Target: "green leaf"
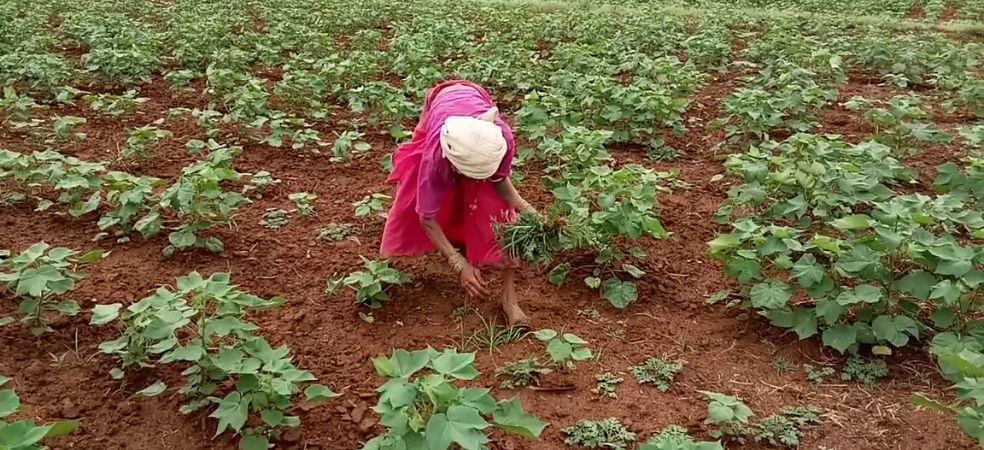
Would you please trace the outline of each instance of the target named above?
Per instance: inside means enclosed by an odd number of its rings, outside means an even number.
[[[830,300],[822,300],[817,303],[816,310],[817,316],[823,318],[827,324],[835,324],[847,309],[838,302]]]
[[[401,408],[413,404],[416,398],[418,391],[416,384],[407,382],[404,378],[395,378],[388,381],[377,390],[382,393],[380,397],[380,404],[389,403],[395,408]]]
[[[241,430],[247,419],[249,408],[249,400],[243,398],[241,394],[237,391],[233,391],[226,395],[219,403],[217,408],[209,417],[218,419],[218,424],[215,436],[217,436],[229,428],[237,432]]]
[[[489,440],[482,431],[489,425],[474,408],[456,405],[448,408],[447,414],[436,414],[432,415],[426,426],[425,437],[429,450],[446,450],[454,443],[458,444],[463,450],[480,450]]]
[[[638,299],[638,292],[635,283],[626,281],[621,281],[615,278],[610,278],[605,281],[603,288],[603,297],[609,301],[611,305],[619,309],[623,309]]]
[[[729,258],[725,266],[725,274],[735,279],[742,284],[746,284],[753,280],[760,279],[762,274],[762,267],[758,260],[739,257]]]
[[[492,413],[496,406],[495,399],[489,394],[490,390],[486,388],[462,388],[459,393],[459,399],[462,405],[472,407],[478,410],[481,414],[486,415]]]
[[[122,308],[122,304],[118,303],[112,303],[114,304],[100,305],[96,305],[92,310],[92,315],[90,320],[90,324],[95,325],[103,325],[112,321],[118,318],[120,309]]]
[[[177,287],[180,292],[191,292],[200,289],[206,285],[206,281],[196,270],[183,276],[177,277]]]
[[[909,342],[909,336],[918,338],[918,328],[916,322],[908,316],[901,315],[894,317],[884,315],[880,315],[873,320],[871,326],[873,332],[876,338],[880,340],[886,341],[896,347],[903,347]]]
[[[913,405],[917,407],[927,408],[944,412],[952,412],[952,408],[938,401],[929,398],[921,393],[914,393],[909,398],[909,402]]]
[[[736,248],[741,244],[741,240],[733,234],[723,234],[718,236],[710,242],[708,242],[709,252],[712,256],[718,256],[729,250]]]
[[[822,336],[822,340],[825,345],[837,350],[843,354],[849,348],[857,342],[857,330],[853,327],[846,325],[839,324],[832,326],[824,331]]]
[[[320,384],[312,384],[307,387],[304,392],[305,397],[308,401],[315,402],[319,402],[340,396],[342,394],[336,394],[327,387]]]
[[[562,337],[564,341],[565,341],[571,344],[578,345],[586,345],[589,343],[578,336],[571,333],[565,333]]]
[[[175,247],[180,250],[186,249],[194,246],[197,241],[197,238],[194,232],[189,228],[186,228],[170,233],[168,237],[170,243]]]
[[[167,387],[165,383],[161,381],[157,381],[151,385],[139,391],[134,394],[135,396],[150,397],[156,396],[164,392]]]
[[[841,230],[859,230],[866,229],[870,227],[871,220],[869,216],[862,214],[855,215],[851,215],[840,218],[831,222],[831,225]]]
[[[507,401],[502,401],[498,403],[493,414],[493,420],[497,426],[511,433],[516,434],[531,439],[535,439],[539,437],[548,424],[540,420],[531,414],[525,412],[517,396]]]
[[[211,356],[212,363],[219,369],[228,373],[234,373],[238,371],[242,365],[245,354],[244,352],[236,348],[230,347],[225,347],[220,349],[217,356]]]
[[[60,313],[67,316],[75,316],[79,314],[81,310],[77,302],[73,300],[69,300],[67,301],[61,302],[53,306],[53,308]]]
[[[644,276],[646,273],[634,265],[630,264],[622,264],[622,268],[634,278],[638,279]]]
[[[918,270],[909,273],[904,277],[895,282],[892,286],[896,289],[909,294],[914,297],[921,300],[925,300],[929,298],[930,291],[933,286],[937,284],[937,279],[931,274],[924,271]]]
[[[884,293],[881,288],[873,285],[864,284],[848,289],[843,290],[836,298],[836,302],[844,306],[862,303],[877,303],[883,299]]]
[[[226,316],[224,317],[207,320],[204,332],[206,336],[210,337],[214,335],[221,337],[228,336],[234,332],[239,331],[255,331],[258,327],[248,322],[243,321],[236,317],[232,316]]]
[[[725,405],[718,403],[710,403],[708,406],[708,416],[706,420],[710,423],[718,423],[731,421],[734,417],[734,413],[733,409]]]
[[[71,420],[63,420],[51,424],[49,429],[45,436],[47,438],[67,436],[75,432],[80,426],[79,422]]]
[[[801,256],[792,267],[792,274],[797,280],[800,286],[804,288],[809,288],[822,282],[825,275],[824,267],[817,263],[816,258],[811,254],[808,253]]]
[[[452,350],[446,350],[432,360],[432,368],[439,373],[463,380],[474,380],[479,374],[477,370],[474,366],[475,353],[458,353]]]
[[[224,246],[222,242],[217,238],[213,237],[209,237],[204,240],[204,245],[206,249],[210,252],[215,253],[219,253],[224,250]]]
[[[955,316],[953,308],[943,308],[937,310],[932,313],[931,318],[936,328],[946,329],[952,326],[955,321]]]
[[[30,449],[35,449],[34,445],[40,442],[49,432],[53,425],[36,426],[31,420],[22,420],[0,426],[0,444],[4,448],[13,450]]]
[[[765,282],[757,283],[750,289],[749,294],[753,307],[760,309],[777,309],[785,307],[788,301],[792,296],[792,290],[787,284],[777,280],[770,280]]]
[[[928,298],[935,299],[942,298],[946,305],[955,305],[963,293],[958,284],[955,283],[951,280],[944,280],[931,287],[932,288]]]
[[[11,378],[1,375],[0,376],[0,388],[11,380]]]
[[[176,348],[161,359],[161,363],[168,363],[176,361],[188,361],[195,362],[200,360],[206,353],[205,349],[200,344],[192,342],[188,345]]]
[[[565,361],[570,357],[574,347],[570,344],[559,339],[554,339],[549,341],[546,350],[552,361],[557,362]]]
[[[601,279],[596,277],[588,277],[584,279],[584,282],[586,286],[592,289],[597,289],[600,287],[601,283]]]
[[[239,446],[239,450],[266,450],[271,447],[268,440],[265,436],[249,435],[245,435],[240,439]]]
[[[556,266],[549,272],[548,277],[549,282],[557,286],[562,285],[566,279],[569,273],[570,269],[570,265],[565,263]]]
[[[77,263],[82,264],[90,264],[98,261],[109,255],[109,252],[104,252],[100,250],[94,250],[86,253],[77,259]]]
[[[0,390],[0,418],[6,417],[19,410],[20,406],[19,398],[13,390]]]
[[[136,230],[145,238],[156,236],[160,232],[161,226],[160,215],[158,211],[151,211],[135,223],[134,228]]]
[[[550,329],[542,329],[535,332],[534,335],[538,340],[546,342],[551,340],[557,337],[558,335],[557,331]]]
[[[593,355],[590,349],[583,347],[575,348],[571,353],[571,359],[578,361],[583,361],[591,359]]]
[[[711,304],[715,304],[720,302],[730,297],[731,296],[731,292],[727,290],[719,290],[713,294],[707,299],[707,303]]]
[[[373,360],[375,366],[378,373],[385,376],[394,377],[408,377],[424,368],[437,353],[434,349],[428,347],[427,349],[410,352],[401,349],[395,350],[391,358],[377,358]]]
[[[281,425],[284,419],[284,416],[283,412],[275,409],[265,409],[261,411],[261,418],[265,424],[274,427]]]
[[[872,354],[878,356],[888,356],[892,355],[893,351],[892,351],[891,347],[880,345],[874,345],[871,349]]]
[[[800,340],[806,339],[815,335],[818,328],[817,317],[814,311],[809,309],[795,309],[791,318],[791,328],[797,335]]]

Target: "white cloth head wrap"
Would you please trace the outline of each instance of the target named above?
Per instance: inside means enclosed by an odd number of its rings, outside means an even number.
[[[444,157],[462,174],[471,179],[482,180],[489,178],[496,172],[507,150],[507,144],[501,128],[492,122],[498,112],[497,108],[493,108],[477,117],[453,116],[446,119],[441,131],[440,140]]]

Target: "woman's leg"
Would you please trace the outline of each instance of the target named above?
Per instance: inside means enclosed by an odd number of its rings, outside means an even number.
[[[502,308],[507,318],[509,326],[525,325],[529,325],[529,319],[519,305],[518,298],[515,288],[515,268],[507,267],[502,270],[503,283]]]

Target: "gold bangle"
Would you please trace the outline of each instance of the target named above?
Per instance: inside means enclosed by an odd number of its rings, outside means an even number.
[[[524,199],[520,198],[519,204],[519,208],[521,212],[526,212],[534,214],[539,215],[538,211],[530,204]]]
[[[458,252],[455,252],[448,257],[448,261],[455,273],[461,273],[468,264],[465,258]]]

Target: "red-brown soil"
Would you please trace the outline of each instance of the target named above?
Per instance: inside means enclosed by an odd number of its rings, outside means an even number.
[[[501,398],[519,394],[525,407],[551,424],[538,443],[494,432],[492,449],[565,449],[561,429],[581,419],[619,418],[644,439],[671,423],[686,426],[700,437],[707,404],[697,390],[718,391],[740,396],[763,418],[787,406],[820,406],[825,424],[807,431],[800,448],[942,450],[975,448],[950,417],[910,407],[906,398],[915,391],[947,399],[947,387],[926,352],[918,348],[890,358],[890,378],[872,388],[833,379],[819,386],[806,381],[800,364],[839,364],[842,358],[812,341],[801,342],[756,318],[706,303],[706,297],[727,286],[720,265],[706,257],[705,245],[719,230],[711,218],[727,191],[727,182],[710,180],[724,170],[712,149],[724,135],[705,131],[705,124],[717,116],[720,98],[736,87],[735,77],[723,77],[696,94],[687,117],[688,134],[669,143],[685,153],[677,160],[652,165],[661,169],[679,168],[690,189],[675,189],[660,199],[664,226],[674,234],[667,240],[641,242],[648,255],[638,303],[618,311],[576,281],[557,289],[533,268],[521,271],[518,290],[537,327],[569,330],[588,340],[599,360],[580,364],[569,378],[576,390],[556,392],[493,392]],[[85,310],[98,303],[133,302],[190,271],[232,273],[234,283],[260,296],[283,295],[288,301],[283,308],[251,316],[274,345],[289,345],[297,364],[343,395],[322,406],[299,408],[302,426],[286,435],[280,447],[291,449],[351,450],[382,430],[371,408],[380,379],[375,376],[370,359],[396,348],[448,347],[498,313],[495,300],[467,302],[455,279],[436,257],[397,260],[396,266],[412,275],[415,282],[394,291],[393,300],[375,313],[374,324],[362,321],[350,295],[329,299],[323,293],[326,278],[358,269],[360,256],[375,257],[382,227],[381,218],[353,219],[351,203],[370,193],[388,190],[379,161],[393,146],[380,135],[368,156],[350,163],[332,164],[324,157],[248,143],[235,165],[240,172],[267,170],[283,181],[238,213],[233,227],[217,232],[227,248],[221,255],[198,252],[161,258],[166,236],[147,241],[137,238],[123,244],[90,241],[98,231],[92,218],[75,220],[32,211],[30,204],[4,209],[0,217],[0,248],[22,249],[38,241],[80,249],[102,248],[113,253],[90,267],[74,294]],[[74,417],[83,423],[81,432],[51,443],[54,449],[234,449],[235,440],[226,435],[213,439],[215,423],[202,415],[182,416],[177,412],[182,399],[171,390],[155,399],[132,399],[131,394],[159,378],[177,387],[179,370],[162,368],[130,374],[122,386],[107,375],[114,362],[96,353],[98,343],[114,336],[111,327],[92,327],[85,315],[57,323],[55,332],[34,339],[20,324],[0,329],[0,373],[10,376],[25,408],[21,416],[43,421]],[[107,120],[79,107],[52,111],[90,119],[80,130],[89,134],[87,141],[60,150],[90,160],[113,158],[125,138],[124,130],[165,116],[168,108],[202,106],[204,100],[190,93],[174,93],[157,81],[140,92],[151,99],[134,116]],[[184,141],[202,137],[196,124],[185,119],[165,122],[174,135],[158,146],[154,160],[126,170],[170,179],[194,159],[184,151]],[[651,356],[675,357],[686,363],[671,391],[664,393],[635,383],[627,369]],[[479,386],[497,386],[494,369],[514,360],[542,354],[543,345],[530,339],[478,354]],[[277,232],[257,225],[266,208],[291,209],[287,194],[302,191],[318,194],[315,217],[291,216],[289,224]],[[614,401],[591,393],[596,375],[608,370],[625,376]],[[353,237],[333,244],[315,239],[318,228],[332,222],[355,224]],[[857,118],[840,118],[835,107],[827,121],[832,132],[851,134]],[[0,135],[0,147],[23,151],[43,148],[8,133]],[[546,198],[532,170],[519,189],[541,204]],[[780,375],[769,363],[777,355],[798,365],[795,372]],[[474,309],[461,322],[452,318],[452,311],[465,304]],[[0,312],[11,312],[13,300],[2,293]],[[578,311],[598,310],[600,318],[587,318]],[[332,128],[317,126],[327,139]],[[766,448],[755,443],[731,448]],[[853,84],[847,89],[868,90]]]

